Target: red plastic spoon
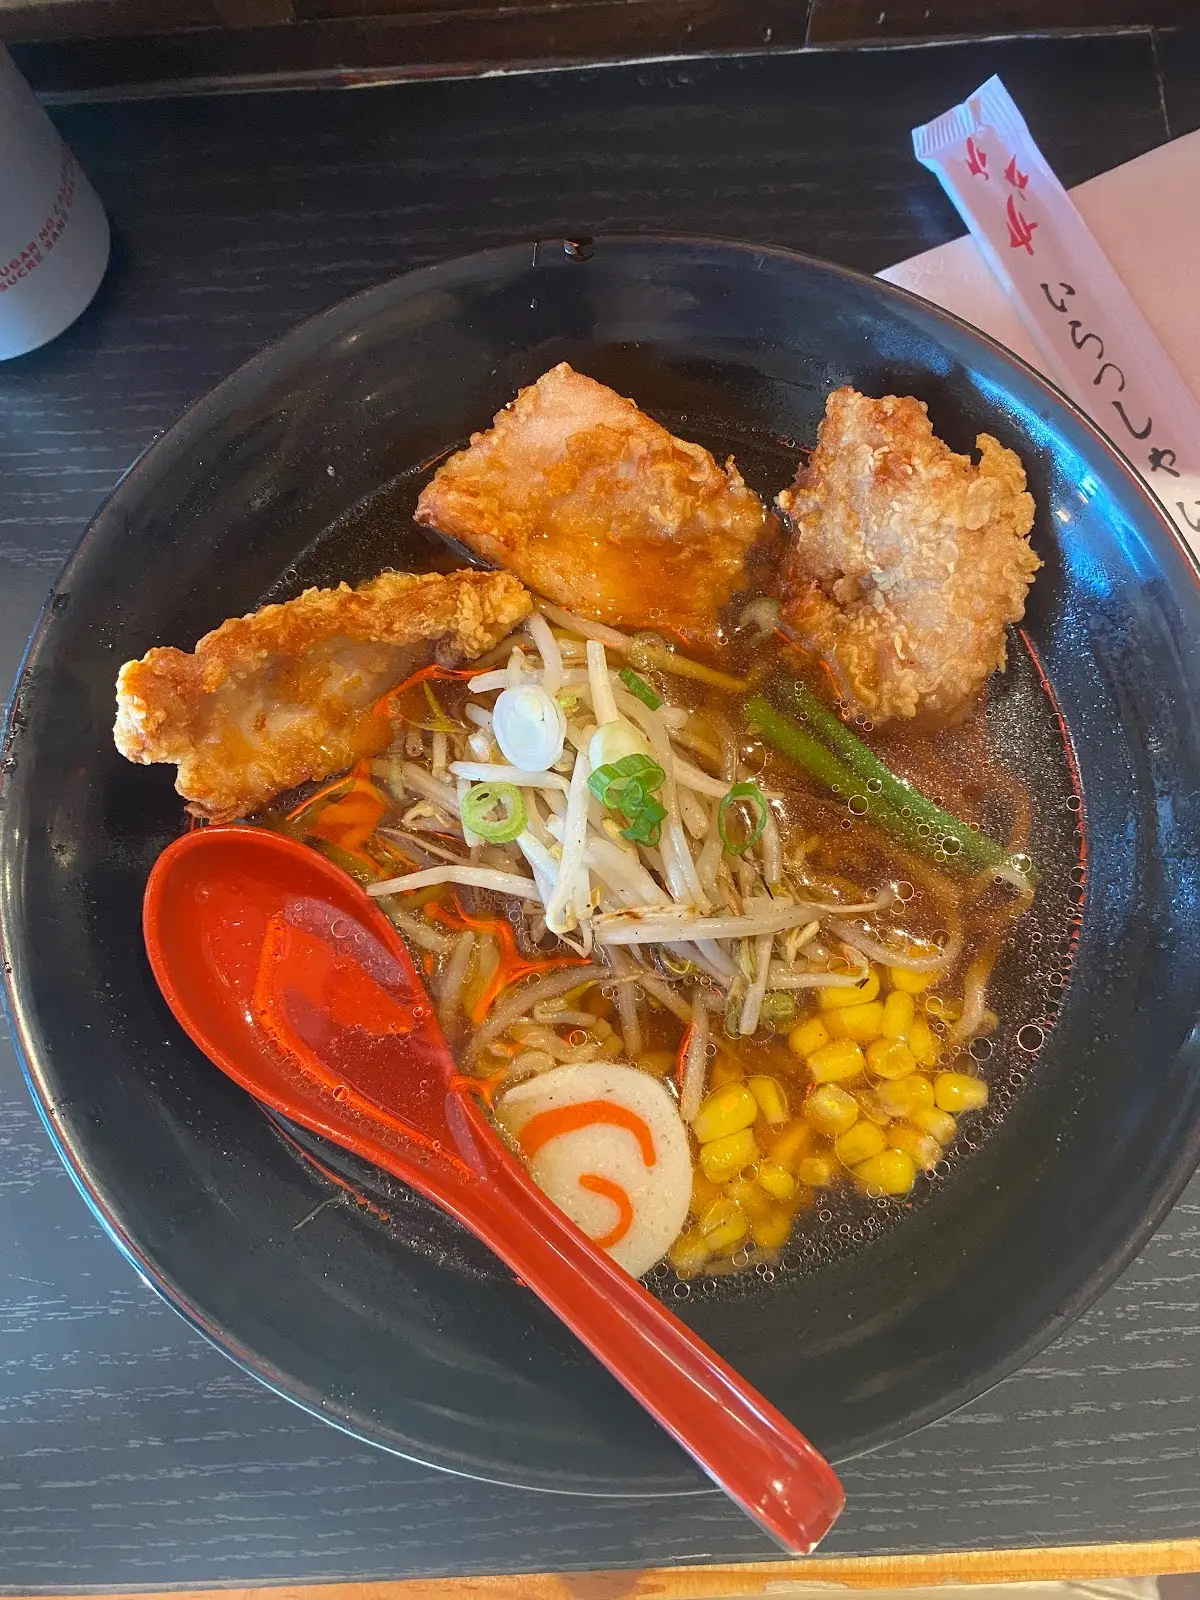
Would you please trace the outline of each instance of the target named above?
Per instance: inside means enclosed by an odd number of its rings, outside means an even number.
[[[264,1104],[376,1164],[431,1199],[475,1233],[537,1294],[727,1493],[789,1552],[809,1553],[826,1533],[845,1503],[842,1488],[831,1467],[784,1417],[577,1228],[537,1187],[497,1135],[470,1081],[460,1076],[406,948],[380,908],[342,871],[303,844],[256,828],[235,826],[197,830],[177,840],[158,858],[147,884],[143,915],[146,946],[158,984],[182,1027],[217,1066]]]

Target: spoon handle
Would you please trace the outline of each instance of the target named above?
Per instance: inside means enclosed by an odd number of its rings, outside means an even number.
[[[452,1100],[451,1118],[460,1147],[480,1179],[439,1198],[514,1271],[739,1506],[790,1553],[810,1553],[829,1529],[844,1505],[844,1491],[833,1469],[796,1428],[688,1328],[583,1234],[533,1183],[514,1156],[505,1149],[473,1097]]]

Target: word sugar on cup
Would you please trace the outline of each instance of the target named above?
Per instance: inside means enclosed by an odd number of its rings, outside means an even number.
[[[937,176],[1040,349],[1049,375],[1130,459],[1193,548],[1200,554],[1200,406],[1037,146],[1017,108],[998,77],[993,77],[965,101],[913,132],[914,154]]]
[[[97,290],[107,265],[110,241],[108,224],[100,201],[34,95],[0,45],[0,360],[22,355],[56,337],[85,309]]]

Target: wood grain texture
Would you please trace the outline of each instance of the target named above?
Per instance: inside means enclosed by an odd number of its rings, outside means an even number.
[[[799,1562],[753,1562],[731,1565],[463,1577],[275,1587],[242,1591],[238,1600],[768,1600],[786,1600],[789,1595],[811,1596],[813,1585],[852,1592],[888,1592],[919,1587],[1052,1581],[1086,1583],[1110,1579],[1192,1573],[1200,1569],[1200,1539],[1131,1543],[836,1560],[815,1557]],[[229,1589],[110,1594],[107,1600],[229,1600]]]
[[[807,32],[808,0],[757,0],[749,7],[732,0],[504,0],[447,0],[436,6],[398,7],[387,15],[369,18],[337,14],[288,26],[183,29],[136,37],[73,38],[59,34],[23,48],[22,69],[38,91],[82,91],[156,85],[223,85],[270,77],[325,77],[351,83],[370,73],[399,77],[466,74],[494,67],[539,66],[803,46]]]
[[[918,38],[939,39],[985,34],[1006,35],[1063,29],[1075,30],[1180,25],[1196,19],[1194,0],[813,0],[809,26],[810,44],[858,44]]]
[[[85,38],[152,33],[181,29],[258,26],[292,22],[295,14],[290,0],[0,0],[0,36],[4,41]]]
[[[908,131],[999,71],[1065,182],[1075,183],[1159,143],[1166,134],[1153,49],[1145,37],[858,53],[800,54],[417,84],[366,92],[243,96],[66,107],[55,115],[109,208],[117,240],[112,268],[95,304],[59,341],[0,368],[0,683],[9,683],[46,589],[100,500],[133,458],[186,405],[275,335],[347,294],[413,265],[511,239],[631,229],[703,231],[788,245],[873,270],[961,231],[947,200],[909,154]],[[775,1552],[719,1495],[636,1503],[539,1495],[449,1478],[359,1444],[281,1401],[206,1344],[155,1298],[104,1238],[55,1158],[6,1046],[0,1054],[0,1590],[191,1587],[515,1572],[589,1572],[770,1559]],[[851,1507],[826,1546],[829,1557],[1191,1537],[1200,1524],[1200,1183],[1195,1183],[1136,1264],[1055,1346],[971,1407],[843,1470]],[[1166,71],[1171,104],[1198,101],[1182,51]],[[577,1581],[572,1600],[606,1593]]]
[[[472,7],[424,0],[0,0],[0,37],[9,42],[144,36],[140,52],[151,57],[158,47],[158,36],[193,30],[220,29],[235,33],[270,25],[352,19],[357,25],[349,35],[363,55],[373,54],[370,36],[379,35],[375,48],[395,48],[402,40],[388,30],[397,15],[412,23],[419,15],[429,28],[444,11],[469,9],[494,24],[511,9],[540,9],[527,0],[480,0]],[[1164,26],[1186,22],[1194,15],[1190,0],[931,0],[812,0],[810,43],[865,42],[902,38],[974,37],[1062,29],[1080,30],[1110,27]],[[779,18],[764,0],[748,7],[735,0],[721,0],[720,9],[728,32],[731,28],[753,45],[762,43],[763,27],[784,25],[793,42],[803,42],[807,0],[800,0]],[[255,56],[273,48],[282,70],[301,48],[309,55],[324,46],[328,69],[344,63],[345,30],[310,30],[303,48],[276,27],[253,47]],[[556,0],[554,25],[547,22],[547,46],[554,34],[572,36],[579,21],[582,39],[595,31],[585,22],[590,0]],[[191,54],[197,70],[223,48],[236,55],[236,39],[175,41],[175,54]],[[609,60],[627,54],[620,5],[607,7],[608,31],[601,53]],[[706,47],[679,26],[675,44],[688,54]],[[537,52],[538,59],[566,58],[560,45]],[[673,8],[666,6],[664,21],[669,24]],[[568,55],[584,59],[577,49]]]

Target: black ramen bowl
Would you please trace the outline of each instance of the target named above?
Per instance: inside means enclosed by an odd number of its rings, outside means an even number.
[[[367,1439],[438,1466],[501,1482],[567,1491],[666,1494],[702,1491],[700,1473],[561,1327],[471,1239],[399,1186],[271,1120],[199,1054],[171,1019],[142,952],[138,912],[150,865],[183,824],[170,769],[137,769],[116,756],[111,737],[117,666],[157,643],[190,644],[221,620],[307,585],[448,559],[409,519],[415,495],[432,465],[542,371],[563,358],[635,399],[679,432],[737,457],[760,488],[781,486],[838,384],[924,398],[940,435],[963,450],[985,429],[1021,453],[1039,509],[1034,538],[1045,565],[1031,594],[1025,674],[1040,661],[1060,713],[1031,720],[1030,741],[1057,740],[1055,762],[1076,772],[1059,822],[1076,888],[1054,974],[1054,1018],[1003,1115],[899,1223],[775,1280],[673,1301],[685,1318],[836,1460],[896,1436],[974,1396],[1045,1344],[1112,1280],[1161,1220],[1200,1156],[1200,1058],[1196,1038],[1200,845],[1200,592],[1193,563],[1127,465],[1090,424],[1027,368],[956,321],[901,291],[785,252],[706,241],[618,238],[509,247],[417,272],[341,304],[272,345],[195,406],[137,462],[98,515],[51,596],[17,690],[4,769],[2,904],[11,1015],[32,1088],[65,1163],[118,1245],[194,1325],[274,1388]]]

